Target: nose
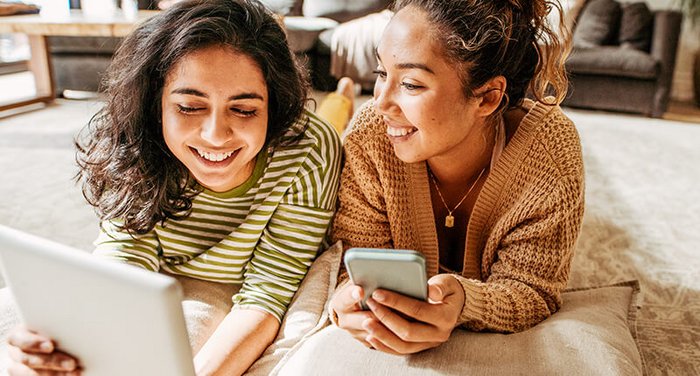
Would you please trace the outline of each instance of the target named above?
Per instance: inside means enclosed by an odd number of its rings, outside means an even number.
[[[200,137],[205,141],[211,144],[211,146],[222,146],[231,139],[233,132],[231,125],[228,120],[226,115],[218,113],[212,113],[205,121],[201,128]]]
[[[394,98],[394,90],[392,90],[392,85],[378,80],[376,80],[373,94],[374,98],[374,106],[376,111],[381,114],[389,114],[395,105]]]

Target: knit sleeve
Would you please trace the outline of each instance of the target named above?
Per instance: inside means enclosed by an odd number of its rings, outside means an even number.
[[[344,145],[345,160],[341,177],[341,182],[339,194],[339,205],[333,225],[332,236],[333,242],[342,241],[345,250],[355,246],[378,248],[393,248],[391,233],[382,187],[374,160],[370,153],[376,149],[372,143],[377,141],[367,131],[367,121],[377,121],[371,117],[363,115],[369,112],[369,107],[365,106],[355,118],[355,130],[348,136]],[[342,264],[338,280],[339,284],[347,279],[347,274]]]
[[[496,261],[491,268],[491,273],[484,282],[455,275],[464,289],[465,303],[458,322],[467,329],[479,331],[484,330],[502,332],[519,332],[530,328],[548,317],[559,309],[562,303],[560,292],[567,284],[573,251],[582,221],[584,206],[583,177],[565,177],[537,209],[529,210],[533,214],[523,220],[504,235],[499,244]]]
[[[109,221],[103,221],[100,226],[100,233],[94,244],[96,248],[93,253],[97,256],[106,258],[126,263],[143,268],[150,271],[158,271],[160,267],[158,254],[160,247],[159,242],[154,229],[145,234],[130,234],[126,231],[119,228],[121,222],[117,220],[111,220]]]

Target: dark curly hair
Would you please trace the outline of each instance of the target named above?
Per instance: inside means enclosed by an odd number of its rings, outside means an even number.
[[[285,33],[277,18],[256,0],[195,0],[180,2],[139,25],[122,43],[116,52],[103,83],[107,99],[106,105],[93,117],[76,139],[78,172],[76,179],[83,182],[83,194],[102,220],[118,219],[124,221],[119,225],[127,231],[142,234],[168,219],[180,219],[189,215],[197,187],[187,168],[171,153],[165,144],[161,126],[161,96],[167,74],[185,56],[197,50],[219,44],[251,57],[261,68],[269,92],[267,144],[279,142],[283,134],[301,115],[309,95],[308,78],[290,50]]]
[[[439,40],[447,58],[458,65],[465,95],[469,98],[475,96],[475,91],[493,77],[504,76],[508,84],[498,112],[514,106],[519,106],[528,91],[541,102],[548,95],[554,95],[556,105],[564,99],[568,86],[564,63],[570,51],[570,32],[565,26],[561,16],[557,33],[546,17],[555,9],[562,15],[562,8],[557,0],[396,0],[393,6],[395,12],[410,6],[422,10],[434,26],[434,37]]]

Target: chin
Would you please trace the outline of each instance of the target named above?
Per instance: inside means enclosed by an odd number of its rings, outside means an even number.
[[[395,147],[394,148],[394,152],[397,158],[403,162],[408,164],[413,163],[421,162],[425,160],[425,158],[421,158],[420,156],[415,153],[405,150],[401,150]]]

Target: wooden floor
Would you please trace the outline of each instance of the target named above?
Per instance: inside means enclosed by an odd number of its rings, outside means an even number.
[[[663,116],[664,119],[688,122],[700,124],[700,108],[694,103],[690,102],[686,102],[672,101],[669,105],[668,111]]]

